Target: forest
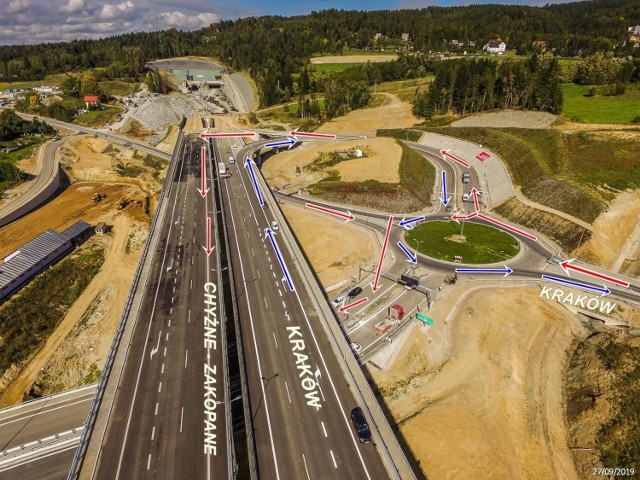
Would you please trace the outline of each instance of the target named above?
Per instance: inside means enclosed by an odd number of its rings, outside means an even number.
[[[417,10],[346,11],[342,10],[327,10],[296,17],[264,16],[222,21],[197,31],[187,32],[175,30],[133,33],[96,40],[79,40],[70,42],[0,47],[0,77],[21,80],[39,79],[48,74],[100,68],[105,78],[127,78],[139,80],[146,74],[145,64],[150,60],[185,55],[199,55],[217,58],[230,69],[248,71],[256,83],[262,106],[273,105],[310,91],[310,83],[306,87],[298,85],[298,76],[308,66],[309,57],[316,54],[338,54],[347,49],[388,49],[415,53],[451,50],[451,40],[473,42],[475,50],[480,50],[489,39],[501,39],[520,54],[532,53],[533,41],[544,39],[547,43],[547,49],[560,56],[590,55],[602,51],[613,51],[613,46],[624,39],[628,26],[640,24],[640,3],[635,0],[594,0],[536,7],[508,5],[474,5],[462,7],[430,7]],[[640,49],[630,46],[615,49],[616,56],[634,56],[640,59]],[[407,43],[399,40],[403,33],[410,34]],[[408,76],[420,74],[412,71]]]

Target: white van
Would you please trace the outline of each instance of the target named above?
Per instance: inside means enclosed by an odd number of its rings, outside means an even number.
[[[236,162],[235,157],[233,156],[229,156],[229,163],[231,164],[235,164]]]
[[[277,222],[275,221],[276,220],[272,221],[272,229],[273,231],[277,231],[279,230],[279,226]]]

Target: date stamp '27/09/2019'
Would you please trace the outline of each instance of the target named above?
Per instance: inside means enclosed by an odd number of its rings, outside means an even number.
[[[634,477],[636,472],[634,468],[609,468],[603,467],[605,468],[592,468],[592,476],[604,476],[608,477],[613,476],[617,477],[620,476],[625,476]]]

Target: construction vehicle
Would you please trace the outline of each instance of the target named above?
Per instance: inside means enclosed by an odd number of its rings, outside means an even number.
[[[106,194],[95,193],[92,197],[93,202],[97,203],[101,201],[105,198],[106,198]]]

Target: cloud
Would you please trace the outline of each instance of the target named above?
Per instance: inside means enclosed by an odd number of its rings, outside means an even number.
[[[184,0],[180,2],[173,0],[64,0],[0,0],[0,11],[5,12],[0,17],[0,45],[65,41],[76,39],[97,38],[125,33],[173,28],[184,30],[198,29],[219,21],[222,16],[211,11],[213,5],[210,0]]]
[[[69,0],[67,5],[62,7],[59,7],[60,11],[67,13],[76,13],[82,10],[85,6],[84,0]]]

